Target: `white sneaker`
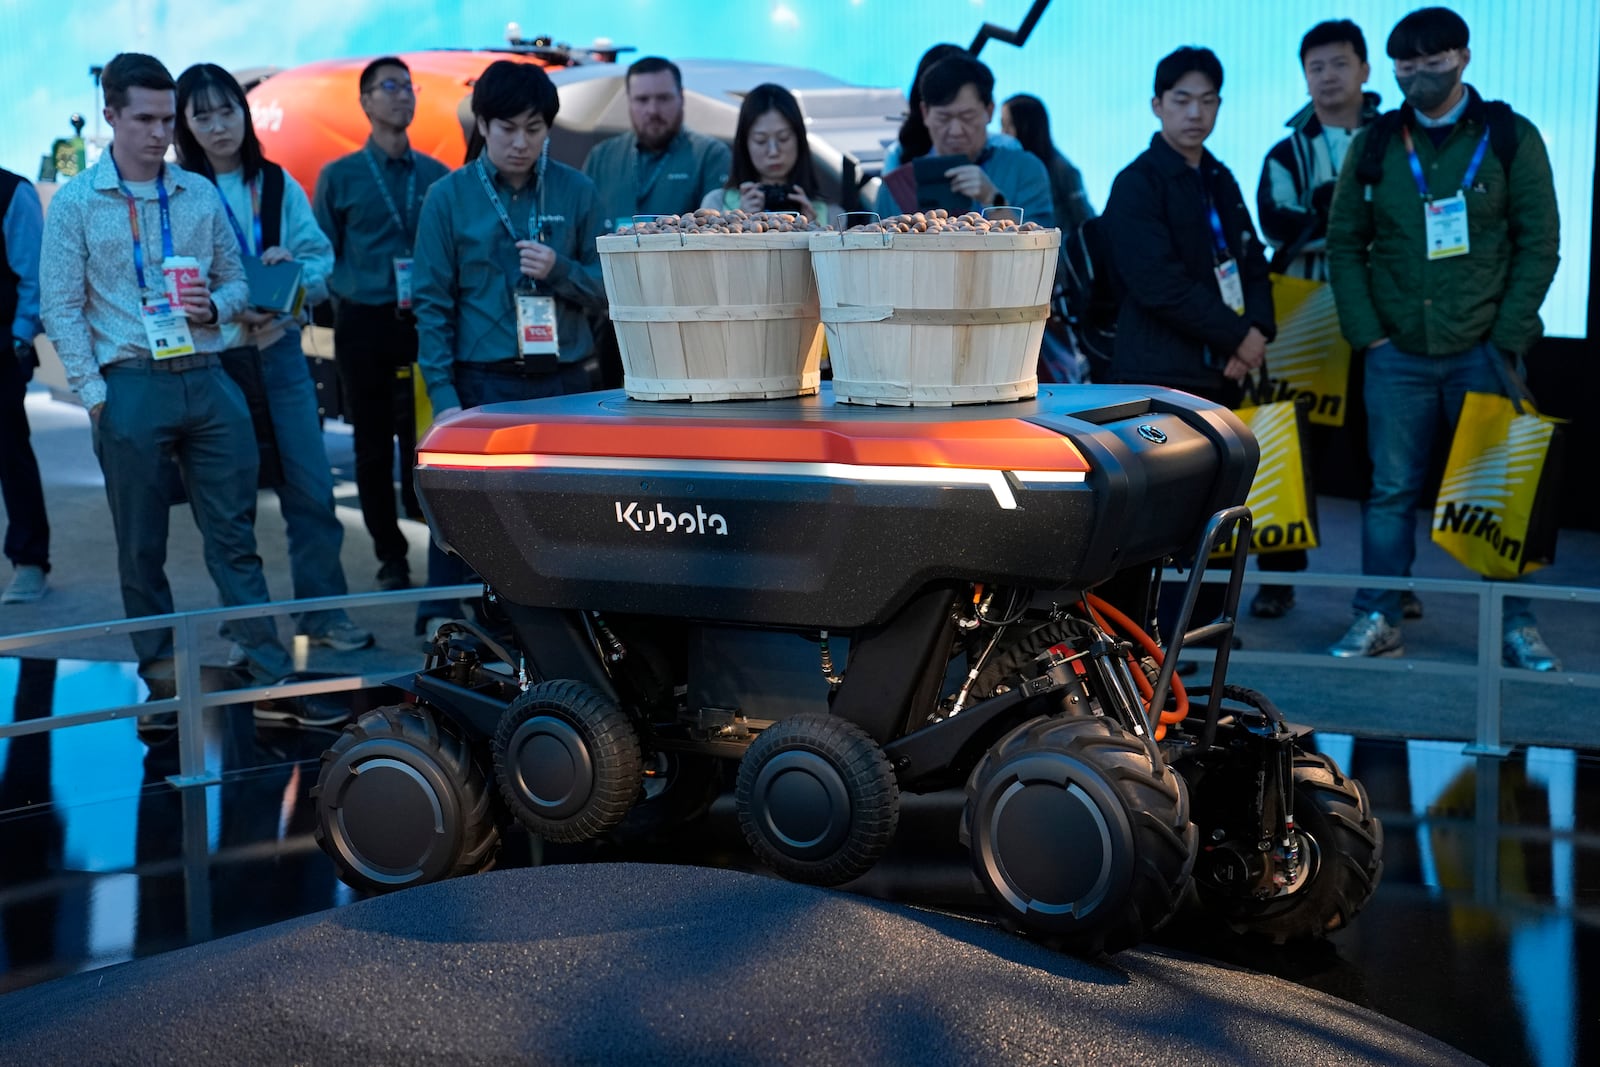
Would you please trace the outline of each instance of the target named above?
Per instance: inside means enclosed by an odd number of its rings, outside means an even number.
[[[1339,658],[1382,657],[1399,657],[1404,651],[1402,634],[1399,628],[1389,623],[1382,612],[1375,611],[1356,618],[1340,641],[1329,649],[1332,656]]]
[[[0,603],[30,603],[39,600],[48,590],[48,582],[46,573],[42,566],[22,564],[16,567],[11,581],[0,597]]]
[[[232,642],[224,665],[231,669],[243,668],[248,662],[248,657],[242,645],[237,642]]]

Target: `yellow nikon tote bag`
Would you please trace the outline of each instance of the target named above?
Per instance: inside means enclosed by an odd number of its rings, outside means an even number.
[[[1246,378],[1243,409],[1303,397],[1308,398],[1308,418],[1311,423],[1338,427],[1344,425],[1348,400],[1351,350],[1341,333],[1331,289],[1326,283],[1276,274],[1271,276],[1274,310],[1279,330],[1267,350],[1267,364],[1271,375]]]
[[[1565,422],[1537,413],[1525,385],[1496,357],[1508,395],[1468,392],[1456,427],[1433,515],[1432,539],[1466,567],[1491,578],[1512,579],[1553,562],[1559,515],[1560,456]]]
[[[1268,403],[1235,412],[1257,438],[1261,459],[1246,500],[1253,517],[1250,551],[1258,554],[1319,547],[1315,494],[1311,491],[1310,460],[1305,445],[1310,398],[1300,396],[1297,400]],[[1223,558],[1236,548],[1231,541],[1222,545],[1212,558]]]

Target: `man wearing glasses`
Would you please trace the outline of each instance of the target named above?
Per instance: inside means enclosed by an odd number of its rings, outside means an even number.
[[[1326,248],[1342,331],[1356,352],[1365,352],[1365,400],[1369,417],[1368,440],[1374,466],[1372,493],[1363,510],[1363,574],[1409,576],[1414,558],[1416,515],[1437,434],[1457,421],[1467,391],[1498,393],[1502,387],[1493,360],[1519,361],[1542,332],[1538,312],[1558,264],[1559,224],[1553,181],[1544,142],[1534,125],[1502,103],[1485,101],[1461,79],[1471,58],[1468,25],[1451,10],[1435,7],[1415,11],[1397,23],[1386,44],[1406,104],[1363,130],[1351,145],[1334,195]],[[1400,592],[1363,589],[1354,598],[1355,621],[1330,652],[1340,658],[1402,655]],[[1505,597],[1503,659],[1508,666],[1545,671],[1560,670],[1560,662],[1542,639],[1526,598]]]
[[[360,76],[360,103],[372,129],[368,142],[358,151],[327,164],[318,181],[314,204],[315,216],[335,248],[335,267],[327,282],[335,300],[335,346],[346,417],[352,426],[358,498],[379,562],[377,587],[388,590],[410,587],[406,540],[399,527],[393,478],[395,440],[399,439],[402,500],[408,517],[422,518],[412,484],[415,444],[412,385],[418,343],[412,305],[415,236],[423,199],[429,187],[448,173],[446,165],[411,148],[406,134],[415,112],[417,91],[406,64],[397,57],[381,57],[368,64]]]

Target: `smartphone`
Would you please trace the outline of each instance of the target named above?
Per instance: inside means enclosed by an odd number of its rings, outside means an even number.
[[[769,211],[795,210],[797,206],[793,200],[790,187],[775,183],[766,183],[761,186],[764,197],[764,210]]]

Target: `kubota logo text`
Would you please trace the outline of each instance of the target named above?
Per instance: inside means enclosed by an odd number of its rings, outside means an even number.
[[[670,511],[660,502],[652,508],[641,508],[638,502],[630,502],[625,505],[619,501],[615,503],[618,524],[626,524],[632,531],[696,534],[704,535],[709,532],[723,537],[728,534],[727,522],[721,514],[708,514],[698,504],[693,512],[686,511],[675,513]]]

